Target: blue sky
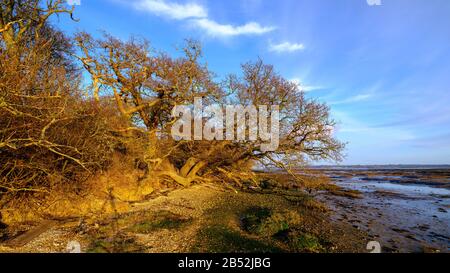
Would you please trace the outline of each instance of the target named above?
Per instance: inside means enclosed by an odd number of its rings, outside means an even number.
[[[265,62],[273,64],[283,76],[300,84],[307,92],[307,96],[327,103],[331,106],[333,118],[339,122],[336,134],[341,141],[348,142],[344,164],[450,164],[450,0],[381,0],[381,5],[368,5],[366,0],[180,0],[81,0],[81,5],[76,8],[75,16],[81,20],[76,23],[61,15],[58,24],[69,33],[82,30],[98,36],[103,30],[119,38],[127,39],[132,35],[148,38],[154,48],[176,54],[176,47],[182,45],[184,38],[195,38],[203,44],[204,56],[210,69],[220,77],[230,73],[238,73],[241,63],[261,57]]]

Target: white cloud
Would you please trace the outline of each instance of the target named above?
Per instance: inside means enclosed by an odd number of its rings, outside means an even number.
[[[168,17],[172,19],[180,20],[190,18],[206,18],[208,15],[206,8],[198,4],[194,3],[179,4],[177,3],[167,2],[163,0],[141,0],[133,3],[134,8],[140,10],[149,12],[159,16]]]
[[[330,105],[335,105],[351,103],[365,101],[373,97],[374,95],[370,93],[366,93],[368,94],[360,94],[353,96],[347,98],[339,101],[331,102]]]
[[[242,35],[261,35],[273,31],[276,27],[263,26],[255,22],[250,22],[242,25],[220,24],[209,17],[207,8],[199,4],[191,2],[182,4],[174,2],[170,2],[165,0],[134,0],[132,6],[137,10],[148,12],[155,15],[176,20],[189,20],[196,27],[206,32],[209,36],[216,37],[228,37]]]
[[[380,90],[382,90],[383,86],[382,82],[378,82],[374,84],[373,84],[365,89],[362,89],[355,94],[349,97],[339,98],[336,100],[330,102],[329,104],[332,105],[337,105],[353,103],[365,101],[369,100],[375,97],[380,97]]]
[[[366,100],[372,97],[374,95],[370,94],[360,94],[356,95],[347,99],[346,101],[349,102],[357,102]]]
[[[194,24],[200,28],[206,31],[207,34],[214,37],[221,37],[243,35],[259,35],[267,33],[272,31],[276,28],[272,27],[266,27],[262,26],[258,23],[254,22],[250,22],[243,25],[237,26],[226,24],[221,24],[206,18],[201,19],[197,19],[193,20]]]
[[[349,133],[353,135],[352,139],[356,144],[361,143],[365,146],[367,140],[374,141],[371,145],[375,143],[391,143],[394,141],[407,141],[411,140],[416,139],[415,134],[411,131],[398,128],[382,127],[376,127],[372,126],[359,118],[355,117],[350,113],[341,111],[332,110],[332,116],[338,120],[339,127],[338,132],[343,133]],[[384,140],[388,139],[389,141]]]
[[[280,53],[285,53],[285,52],[289,53],[297,51],[304,50],[305,48],[304,44],[298,43],[282,42],[284,43],[275,44],[271,44],[269,47],[269,51]]]
[[[324,89],[324,87],[322,86],[307,85],[303,84],[301,80],[298,78],[294,78],[289,81],[297,85],[299,89],[305,92],[308,92],[316,90]]]

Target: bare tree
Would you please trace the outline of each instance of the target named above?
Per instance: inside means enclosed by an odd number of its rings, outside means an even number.
[[[169,176],[180,184],[187,185],[198,178],[195,173],[205,165],[196,159],[188,156],[183,159],[184,163],[178,167],[174,166],[169,160],[169,155],[176,150],[169,147],[167,143],[173,143],[167,139],[170,126],[174,121],[171,113],[174,105],[191,104],[195,97],[201,97],[211,101],[220,99],[220,89],[212,80],[212,75],[205,66],[201,65],[198,61],[201,56],[201,49],[199,44],[189,40],[183,49],[184,57],[173,59],[166,54],[153,52],[146,40],[131,39],[127,42],[123,42],[109,35],[105,35],[104,39],[96,40],[86,33],[79,33],[75,39],[83,55],[78,57],[92,77],[92,83],[93,97],[98,101],[103,95],[112,95],[122,116],[133,121],[134,126],[121,131],[145,131],[148,135],[148,148],[145,156],[145,160],[155,172],[162,176]],[[161,150],[163,147],[169,150],[168,154]]]
[[[230,75],[224,85],[228,94],[232,94],[226,102],[245,105],[279,105],[280,124],[279,149],[266,151],[261,149],[262,139],[260,138],[256,141],[231,141],[219,143],[215,142],[209,144],[220,147],[219,152],[216,156],[205,160],[209,161],[209,166],[213,166],[228,178],[235,182],[249,179],[252,167],[258,164],[268,167],[275,167],[284,169],[300,180],[299,176],[295,175],[295,170],[304,166],[310,161],[321,160],[330,160],[337,161],[341,160],[344,145],[334,137],[334,129],[336,124],[330,117],[328,106],[311,99],[306,99],[303,91],[299,89],[297,84],[287,80],[275,72],[273,66],[264,64],[262,60],[251,62],[242,65],[242,76]],[[273,114],[269,109],[269,115]]]
[[[61,1],[47,1],[47,10],[39,6],[34,14],[29,8],[38,5],[37,1],[2,1],[0,8],[2,19],[17,21],[6,28],[0,37],[0,109],[0,208],[8,202],[24,198],[45,196],[58,185],[65,185],[73,190],[82,187],[84,181],[96,171],[107,166],[112,151],[117,142],[111,131],[116,123],[120,124],[123,119],[114,111],[107,111],[112,108],[103,100],[99,106],[92,103],[81,95],[81,79],[75,64],[68,56],[66,45],[70,46],[71,42],[60,32],[47,25],[46,21],[50,15],[60,12]]]
[[[241,77],[230,75],[224,85],[215,84],[209,71],[198,62],[201,53],[199,44],[190,41],[184,49],[185,58],[173,59],[165,54],[156,54],[151,50],[147,41],[132,39],[127,43],[107,35],[102,40],[95,40],[87,34],[81,32],[76,38],[77,43],[84,55],[78,57],[92,77],[93,96],[98,100],[103,95],[113,95],[119,112],[126,118],[134,120],[134,126],[125,130],[144,130],[149,134],[148,151],[145,158],[154,174],[168,177],[183,185],[188,185],[194,181],[203,181],[209,178],[197,174],[224,174],[233,180],[240,180],[235,176],[248,177],[253,164],[257,162],[274,164],[285,167],[295,160],[297,165],[307,159],[339,159],[343,144],[333,138],[334,121],[329,118],[329,110],[327,106],[305,98],[303,93],[297,86],[278,75],[271,66],[263,64],[261,60],[243,65],[243,73]],[[206,104],[214,102],[250,105],[279,105],[281,120],[281,132],[280,149],[270,152],[260,150],[262,139],[255,142],[249,141],[174,141],[167,135],[174,120],[170,113],[175,105],[192,104],[195,96],[204,98]]]
[[[40,37],[42,29],[46,27],[51,16],[65,13],[70,15],[73,20],[73,15],[74,7],[69,8],[67,5],[65,0],[49,0],[45,1],[39,0],[4,0],[0,2],[0,33],[5,47],[7,51],[19,49],[16,44],[24,40],[32,41]]]

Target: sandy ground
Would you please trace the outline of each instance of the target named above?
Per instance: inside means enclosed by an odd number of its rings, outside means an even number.
[[[70,241],[80,242],[82,252],[145,252],[149,253],[170,252],[366,252],[367,235],[347,223],[333,223],[329,220],[332,215],[324,211],[322,207],[305,198],[305,194],[298,192],[282,192],[272,193],[268,192],[250,193],[242,192],[236,193],[221,186],[212,184],[204,184],[171,192],[167,195],[135,205],[132,211],[126,214],[114,215],[104,219],[85,219],[53,227],[22,247],[14,247],[0,246],[0,252],[67,252],[67,246]],[[260,209],[271,211],[282,218],[289,210],[289,215],[297,214],[301,221],[274,235],[248,233],[242,225],[244,215]],[[290,223],[290,219],[285,220]]]
[[[244,192],[235,192],[219,184],[203,184],[184,189],[173,190],[153,199],[136,204],[128,213],[111,215],[101,219],[81,219],[52,227],[25,245],[18,247],[7,246],[7,239],[11,239],[25,231],[35,228],[40,223],[27,223],[10,229],[0,241],[0,252],[67,252],[67,244],[72,241],[79,242],[82,252],[138,252],[153,253],[170,252],[174,253],[187,252],[368,252],[366,246],[369,241],[379,241],[383,252],[450,252],[450,192],[449,171],[423,170],[369,170],[344,171],[325,170],[334,183],[345,189],[360,191],[359,195],[338,194],[334,192],[314,192],[315,200],[300,189],[283,190],[279,188]]]

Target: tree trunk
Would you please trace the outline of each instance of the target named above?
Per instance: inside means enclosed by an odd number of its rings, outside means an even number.
[[[162,161],[156,169],[154,173],[155,175],[169,177],[177,183],[181,185],[186,187],[191,185],[195,181],[203,181],[208,180],[199,176],[197,174],[201,169],[208,164],[204,161],[200,161],[197,159],[190,157],[186,162],[183,167],[179,170],[167,159],[162,160]]]

